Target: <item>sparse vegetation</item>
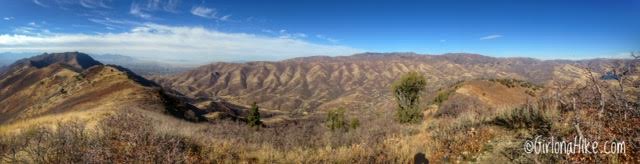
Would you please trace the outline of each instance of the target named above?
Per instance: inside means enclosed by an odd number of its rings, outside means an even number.
[[[110,162],[121,163],[192,163],[200,160],[197,153],[202,149],[192,139],[169,134],[159,134],[154,131],[149,119],[140,115],[127,114],[123,113],[106,119],[99,123],[96,128],[91,128],[83,122],[75,121],[60,123],[54,128],[46,126],[37,126],[17,135],[5,134],[0,138],[0,163],[106,163]]]
[[[403,76],[392,85],[392,89],[398,105],[396,116],[398,121],[402,123],[418,123],[422,121],[423,117],[422,110],[420,107],[420,99],[422,92],[425,88],[426,84],[426,78],[418,72],[409,72]]]
[[[447,100],[448,100],[449,96],[451,96],[455,91],[457,89],[465,82],[463,81],[459,81],[455,83],[449,88],[442,89],[442,88],[438,90],[436,97],[433,99],[431,103],[436,105],[440,105]]]
[[[496,82],[497,82],[510,88],[516,87],[518,86],[520,87],[532,89],[534,91],[541,89],[542,87],[538,85],[531,83],[527,81],[516,79],[512,79],[508,78],[508,79],[503,78],[501,79],[489,79],[489,81]]]
[[[81,122],[66,122],[53,127],[42,125],[18,134],[2,134],[0,140],[0,163],[105,163],[109,162],[122,163],[236,163],[241,162],[266,163],[313,163],[322,161],[332,163],[377,163],[381,162],[404,163],[409,162],[413,154],[390,148],[397,144],[392,137],[406,134],[391,117],[371,118],[365,122],[371,128],[362,128],[350,129],[349,133],[334,133],[314,120],[284,126],[270,127],[256,131],[242,122],[222,121],[212,124],[189,123],[164,116],[147,116],[142,114],[120,112],[99,122],[95,127]]]

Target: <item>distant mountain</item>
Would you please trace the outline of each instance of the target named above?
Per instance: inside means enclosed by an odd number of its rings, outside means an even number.
[[[123,55],[111,54],[106,54],[102,55],[90,55],[95,59],[101,62],[108,64],[113,64],[122,66],[130,69],[134,72],[143,76],[160,75],[164,75],[178,73],[183,72],[190,69],[195,68],[195,66],[184,66],[158,62],[152,61],[143,60],[133,57]]]
[[[21,59],[27,58],[38,55],[40,53],[20,53],[2,52],[4,53],[0,53],[0,67],[5,66],[7,66]]]
[[[138,74],[145,76],[150,75],[163,75],[177,73],[182,72],[186,70],[194,68],[194,66],[182,66],[165,63],[156,62],[152,61],[141,60],[137,58],[123,55],[111,54],[105,54],[101,55],[89,55],[94,59],[103,63],[108,64],[120,65],[130,69]],[[5,69],[11,64],[21,59],[23,59],[38,55],[38,53],[15,53],[5,52],[0,54],[0,72]]]
[[[61,115],[78,115],[91,118],[115,110],[145,110],[169,114],[179,118],[194,121],[206,121],[205,114],[218,111],[223,112],[228,112],[229,108],[233,108],[224,103],[216,102],[220,110],[212,108],[200,109],[190,104],[191,100],[174,91],[162,89],[159,85],[142,77],[123,67],[114,65],[105,65],[95,60],[86,54],[74,52],[60,53],[45,54],[17,61],[0,74],[0,124],[11,123],[20,121],[44,119]]]
[[[340,106],[359,109],[393,103],[389,88],[391,83],[405,73],[411,71],[417,71],[424,74],[428,79],[426,101],[434,97],[437,90],[463,80],[502,78],[511,78],[529,81],[541,85],[547,84],[553,80],[579,80],[584,79],[584,71],[580,67],[589,67],[596,71],[603,71],[606,64],[614,62],[626,62],[622,60],[586,60],[580,61],[558,60],[540,60],[528,58],[497,58],[474,54],[459,53],[440,55],[423,55],[412,53],[366,53],[349,56],[331,57],[320,56],[296,58],[277,62],[217,63],[209,64],[187,72],[172,75],[151,77],[158,83],[168,88],[172,88],[194,98],[220,97],[242,104],[248,104],[255,101],[268,109],[288,111],[312,111],[332,108]]]
[[[96,60],[103,62],[103,63],[114,64],[121,63],[119,64],[126,63],[137,63],[142,62],[138,59],[133,57],[121,55],[113,54],[105,54],[101,55],[89,55]]]

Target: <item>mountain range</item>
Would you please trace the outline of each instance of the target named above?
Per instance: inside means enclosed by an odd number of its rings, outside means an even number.
[[[339,107],[357,108],[378,106],[392,102],[390,91],[390,84],[404,73],[411,71],[418,71],[427,77],[428,83],[426,95],[427,99],[435,98],[437,90],[465,80],[510,78],[527,81],[543,86],[555,80],[566,80],[576,82],[586,79],[584,68],[592,69],[596,72],[602,72],[614,62],[624,66],[625,60],[601,59],[572,61],[568,60],[540,60],[529,58],[499,58],[484,56],[476,54],[463,54],[425,55],[409,53],[365,53],[350,56],[328,57],[324,56],[306,57],[273,62],[226,63],[222,62],[214,63],[181,73],[161,76],[151,76],[150,78],[165,87],[174,89],[190,97],[204,99],[212,97],[220,97],[239,104],[248,104],[255,102],[268,109],[295,112],[311,112]]]

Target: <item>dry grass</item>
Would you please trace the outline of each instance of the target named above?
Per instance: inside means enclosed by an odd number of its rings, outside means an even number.
[[[96,125],[98,121],[104,118],[112,113],[107,111],[101,110],[90,110],[88,111],[83,111],[71,112],[59,114],[48,115],[26,120],[18,121],[8,124],[0,125],[0,134],[17,133],[42,125],[47,125],[51,128],[55,128],[58,122],[67,122],[72,120],[84,122],[88,125],[92,127]]]

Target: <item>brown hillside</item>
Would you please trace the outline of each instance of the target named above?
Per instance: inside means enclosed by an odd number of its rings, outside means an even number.
[[[98,117],[102,113],[120,109],[127,110],[145,109],[169,114],[192,121],[204,120],[202,116],[205,112],[184,102],[175,96],[165,92],[157,85],[119,66],[103,65],[85,54],[74,52],[72,53],[65,53],[45,54],[31,58],[21,60],[12,65],[8,70],[0,75],[0,123],[8,123],[48,116],[60,115],[77,112],[88,112],[94,115],[88,117]]]
[[[461,82],[449,87],[440,90],[434,100],[434,104],[438,105],[437,115],[455,115],[469,111],[473,111],[481,113],[492,112],[499,110],[514,108],[535,100],[536,95],[541,92],[542,88],[524,81],[509,79],[492,79],[490,80],[474,80]]]
[[[312,57],[298,58],[276,62],[218,63],[203,66],[194,70],[174,75],[152,77],[153,80],[166,87],[178,90],[190,97],[198,98],[221,97],[231,101],[243,104],[255,102],[268,109],[290,111],[311,111],[342,106],[357,108],[376,106],[390,102],[389,85],[401,75],[409,71],[415,70],[425,74],[428,79],[428,85],[427,92],[433,94],[437,89],[451,85],[455,81],[485,78],[515,78],[543,84],[557,78],[570,79],[578,79],[570,76],[581,76],[582,72],[570,72],[578,70],[577,66],[586,66],[598,68],[602,67],[603,60],[583,61],[545,61],[527,58],[496,58],[472,54],[421,55],[415,54],[401,54],[397,53],[383,54],[368,53],[350,56],[334,57]]]

